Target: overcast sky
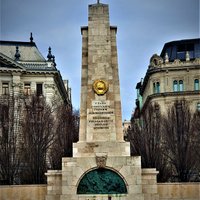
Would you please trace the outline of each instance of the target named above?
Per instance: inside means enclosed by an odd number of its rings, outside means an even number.
[[[136,94],[135,86],[145,74],[149,63],[150,57],[155,53],[160,54],[165,42],[183,39],[196,38],[200,37],[199,34],[199,0],[100,0],[101,3],[109,4],[110,14],[110,24],[118,27],[117,39],[119,71],[122,103],[123,119],[130,119],[133,109],[134,111]],[[81,59],[81,39],[80,27],[88,25],[88,5],[97,2],[95,0],[1,0],[1,40],[25,41],[29,41],[30,32],[33,32],[34,41],[42,54],[46,58],[49,45],[52,47],[52,53],[56,58],[57,67],[61,72],[63,79],[68,79],[72,90],[72,98],[73,106],[77,109],[79,108],[80,100]]]

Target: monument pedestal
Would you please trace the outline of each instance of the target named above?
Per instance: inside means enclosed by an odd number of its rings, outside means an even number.
[[[49,171],[46,173],[47,177],[47,191],[46,200],[158,200],[156,176],[158,172],[154,169],[141,169],[141,158],[138,156],[130,157],[130,144],[123,140],[120,91],[118,71],[117,50],[116,39],[117,27],[110,26],[108,5],[98,3],[93,5],[89,5],[88,27],[82,27],[82,66],[81,89],[80,123],[79,136],[79,142],[73,145],[73,158],[62,158],[62,171]]]
[[[93,157],[87,157],[65,158],[62,159],[62,170],[50,170],[46,173],[48,180],[47,193],[46,200],[110,200],[108,199],[115,200],[160,200],[157,191],[157,184],[156,177],[158,173],[155,169],[141,169],[141,160],[140,156],[136,156],[132,157],[128,156],[109,156],[105,159],[98,161],[98,158],[106,157],[106,154],[100,153]],[[127,193],[121,194],[78,194],[78,188],[80,183],[84,178],[85,175],[95,170],[99,169],[99,165],[105,169],[110,170],[118,174],[123,180],[125,184],[127,189]],[[88,185],[92,188],[95,187],[95,182],[91,185]],[[109,184],[106,185],[109,187]]]
[[[127,189],[127,194],[76,194],[80,191],[77,191],[78,185],[81,179],[83,179],[86,174],[92,170],[98,169],[98,162],[96,157],[83,157],[68,159],[70,158],[63,158],[63,167],[62,172],[64,175],[62,179],[62,193],[61,200],[67,199],[96,200],[107,200],[110,196],[112,200],[119,199],[123,200],[128,199],[132,200],[134,199],[143,200],[142,188],[141,165],[140,157],[114,156],[107,157],[105,169],[111,170],[117,173],[124,181],[126,185]],[[95,182],[89,186],[91,187],[95,187]],[[70,193],[70,199],[69,196],[69,191]],[[109,185],[106,186],[109,187]]]
[[[125,141],[119,142],[110,141],[106,141],[104,142],[82,142],[74,143],[73,148],[73,157],[87,157],[94,156],[98,153],[106,153],[108,157],[109,156],[119,156],[117,155],[126,156],[130,156],[130,143],[128,142],[123,142]]]

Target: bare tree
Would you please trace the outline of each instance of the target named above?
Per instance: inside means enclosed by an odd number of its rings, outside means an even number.
[[[44,97],[32,95],[30,99],[26,99],[24,108],[24,112],[23,135],[23,144],[22,149],[23,161],[24,169],[21,175],[21,179],[22,183],[40,184],[45,182],[45,178],[44,174],[47,169],[47,153],[54,140],[54,119],[52,113],[51,107],[47,104]]]
[[[72,148],[73,142],[77,142],[78,140],[79,120],[79,114],[77,111],[73,112],[71,108],[72,107],[68,107],[65,105],[61,105],[63,106],[60,106],[57,112],[57,118],[56,116],[57,121],[56,136],[55,141],[52,146],[49,157],[50,159],[51,164],[51,168],[56,169],[61,169],[62,159],[62,157],[71,157],[72,155]]]
[[[149,105],[148,107],[142,115],[142,119],[138,120],[139,119],[136,120],[132,118],[131,123],[131,128],[128,132],[128,136],[131,144],[131,154],[134,155],[141,155],[142,165],[142,167],[147,168],[156,168],[159,170],[158,181],[162,182],[166,181],[169,175],[169,172],[166,158],[163,153],[164,149],[162,144],[163,140],[162,131],[162,119],[163,119],[161,115],[159,105],[157,104],[153,104],[155,105]]]
[[[200,110],[198,110],[194,113],[193,120],[193,124],[194,138],[193,142],[194,144],[193,146],[196,154],[197,162],[197,171],[199,174],[200,170],[200,150],[199,152],[200,146]],[[200,173],[198,179],[197,181],[200,181]]]
[[[200,137],[199,130],[197,123],[199,123],[199,113],[194,117],[189,108],[188,103],[184,100],[176,101],[173,106],[169,109],[168,113],[165,119],[164,127],[163,132],[164,130],[165,150],[166,148],[165,154],[168,158],[173,170],[174,175],[172,181],[179,181],[184,182],[191,181],[194,175],[193,173],[198,170],[198,165],[199,157],[197,157],[197,151],[199,143],[196,141],[200,141],[199,138]]]
[[[0,176],[1,184],[15,184],[19,181],[17,180],[19,171],[21,158],[18,149],[19,144],[20,146],[19,138],[20,124],[21,110],[21,106],[20,99],[17,97],[7,95],[9,96],[1,96],[0,99],[0,153]]]
[[[51,107],[46,102],[44,97],[39,97],[34,95],[32,96],[27,96],[23,98],[11,96],[4,96],[0,98],[0,150],[0,179],[2,184],[9,184],[22,183],[37,184],[44,183],[47,178],[43,175],[49,167],[56,169],[57,168],[61,168],[61,160],[63,156],[72,156],[72,143],[78,141],[79,119],[78,111],[72,112],[71,106],[62,105],[58,104]]]
[[[195,143],[196,151],[197,155],[199,158],[198,160],[200,161],[200,150],[199,152],[200,146],[200,110],[198,110],[194,113],[193,120],[193,129],[195,137],[194,139],[196,140],[192,141]],[[200,172],[200,169],[199,170]]]

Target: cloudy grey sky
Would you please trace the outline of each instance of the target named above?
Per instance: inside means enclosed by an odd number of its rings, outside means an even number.
[[[119,73],[120,79],[123,119],[130,119],[133,109],[134,111],[136,94],[135,86],[145,74],[148,66],[150,57],[155,53],[160,54],[164,43],[176,40],[194,38],[200,37],[199,34],[199,0],[102,0],[99,2],[109,4],[110,12],[110,24],[118,27],[117,39],[118,51]],[[57,68],[61,71],[63,79],[68,79],[72,90],[72,100],[75,108],[79,108],[80,98],[81,52],[81,38],[80,27],[88,24],[88,5],[96,2],[96,0],[0,0],[1,4],[1,21],[0,40],[29,41],[29,34],[33,31],[34,40],[42,54],[46,57],[49,45],[52,47],[52,52],[56,57]]]

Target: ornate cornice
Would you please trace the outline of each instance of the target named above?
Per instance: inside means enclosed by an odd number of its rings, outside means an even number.
[[[195,60],[186,61],[182,61],[178,59],[174,60],[173,62],[169,62],[165,63],[161,57],[155,54],[155,56],[154,54],[150,60],[150,64],[148,69],[144,78],[143,84],[141,88],[141,95],[142,95],[145,89],[149,79],[152,74],[164,72],[175,71],[181,71],[185,70],[187,71],[191,70],[200,69],[200,58],[196,58]]]
[[[170,92],[160,93],[149,95],[146,100],[142,108],[142,112],[144,111],[151,100],[162,97],[164,98],[169,97],[179,97],[184,96],[200,95],[200,90],[197,91],[188,91],[174,92]]]
[[[55,68],[53,63],[51,61],[50,66],[48,62],[23,62],[25,61],[21,62],[19,60],[19,63],[23,65],[27,70],[34,70],[49,71],[56,71],[56,68]]]

